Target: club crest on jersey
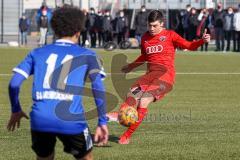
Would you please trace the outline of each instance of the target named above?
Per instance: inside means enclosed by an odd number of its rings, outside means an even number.
[[[146,48],[146,54],[158,53],[162,52],[163,48],[163,46],[161,45],[156,45],[154,46],[150,46]]]
[[[160,41],[165,41],[166,40],[166,36],[162,36],[158,39],[160,39]]]

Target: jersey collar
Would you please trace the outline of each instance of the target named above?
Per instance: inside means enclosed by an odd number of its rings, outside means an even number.
[[[70,40],[64,39],[59,39],[55,41],[58,43],[67,43],[74,44],[74,42]]]

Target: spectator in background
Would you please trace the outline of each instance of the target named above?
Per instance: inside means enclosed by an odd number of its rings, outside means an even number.
[[[28,18],[26,17],[25,13],[22,13],[22,16],[19,20],[19,26],[21,41],[21,45],[27,45],[27,36],[30,26],[30,22]]]
[[[184,14],[180,12],[182,12],[183,11],[178,12],[180,11],[173,11],[172,14],[169,14],[169,29],[172,29],[173,30],[182,36],[183,36],[183,30],[181,22],[182,16],[181,14]]]
[[[43,17],[44,16],[44,17],[46,16],[47,18],[47,31],[48,31],[48,29],[51,26],[49,26],[52,15],[52,10],[47,6],[46,2],[42,2],[42,4],[40,8],[39,8],[37,12],[36,21],[38,25],[39,29],[40,27],[40,23],[43,23],[41,22]],[[43,41],[41,43],[45,43],[44,44],[40,44],[40,41],[39,39],[39,45],[42,45],[47,44],[47,34],[48,32],[47,33],[46,31],[45,40],[41,40]],[[43,34],[44,37],[44,32],[42,34],[41,33],[41,29],[40,30],[40,34],[41,36]],[[56,37],[54,35],[53,37],[53,41],[54,41]],[[43,30],[42,31],[45,31],[46,29],[45,29]],[[44,13],[44,15],[42,14]],[[45,28],[46,28],[45,26],[44,29]]]
[[[198,20],[200,22],[198,22],[199,24],[197,28],[196,34],[199,40],[200,38],[201,40],[201,36],[202,37],[205,30],[205,29],[207,30],[207,34],[210,34],[210,31],[208,27],[208,22],[209,24],[208,17],[208,11],[205,7],[204,10],[203,8],[198,16]],[[203,51],[203,48],[205,46],[204,51],[205,50],[206,51],[208,51],[208,42],[207,42],[204,44],[204,46],[202,45],[201,46],[201,51]]]
[[[227,51],[231,50],[230,49],[231,40],[233,36],[234,32],[233,21],[234,14],[233,9],[232,7],[229,7],[227,12],[225,16],[224,17],[224,29],[225,35],[227,42],[226,52]]]
[[[47,10],[43,9],[45,10],[42,10],[42,15],[40,16],[39,25],[40,31],[40,35],[39,46],[42,46],[47,44],[47,39],[48,23]]]
[[[181,37],[185,37],[184,32],[183,24],[183,20],[185,12],[185,10],[181,10],[179,13],[179,19],[178,17],[179,21],[179,25],[176,31]]]
[[[184,32],[184,38],[188,40],[189,40],[189,18],[191,14],[190,10],[191,12],[191,5],[189,4],[187,5],[186,6],[186,10],[184,14],[183,12],[182,20],[182,24]]]
[[[87,16],[88,18],[88,14],[87,10],[83,9],[83,12],[86,18],[85,19],[85,24],[82,30],[80,36],[81,34],[82,40],[81,38],[81,43],[78,44],[82,45],[84,48],[86,43],[86,42],[88,39],[88,21]],[[79,37],[79,41],[80,43],[80,39]]]
[[[212,35],[215,31],[214,30],[213,22],[213,20],[212,16],[213,18],[213,13],[214,9],[213,8],[209,8],[208,11],[207,23],[207,27]]]
[[[119,11],[119,15],[120,16],[116,17],[116,31],[118,39],[118,43],[119,45],[121,41],[125,41],[127,36],[128,30],[128,18],[124,15],[124,11],[122,10]]]
[[[97,32],[96,27],[96,23],[97,15],[95,14],[95,10],[94,8],[90,8],[90,12],[88,16],[88,26],[91,42],[91,48],[96,48]]]
[[[215,33],[216,43],[216,50],[214,51],[223,51],[224,49],[224,33],[223,26],[225,22],[224,18],[225,14],[224,9],[223,11],[222,3],[218,3],[216,11],[215,9],[212,16]]]
[[[112,16],[111,18],[110,13],[107,9],[107,12],[106,10],[103,18],[103,27],[102,25],[103,33],[104,43],[108,42],[113,40],[113,36],[112,33],[113,35],[112,31],[113,33],[112,20]]]
[[[135,32],[136,40],[137,38],[139,45],[141,42],[141,38],[144,33],[148,30],[147,20],[148,14],[146,11],[146,9],[144,5],[141,7],[141,11],[136,15],[135,20]]]
[[[101,11],[99,11],[97,17],[96,25],[97,23],[96,27],[97,26],[98,43],[98,46],[101,47],[103,46],[104,35],[103,32],[103,17],[104,19],[103,12]]]
[[[47,6],[46,2],[43,2],[40,8],[38,9],[36,19],[38,24],[39,23],[40,18],[42,15],[42,11],[45,10],[47,11],[47,15],[46,15],[48,18],[48,22],[50,22],[52,14],[52,10]]]
[[[233,24],[235,33],[234,32],[234,36],[235,34],[234,39],[236,38],[236,41],[234,41],[234,51],[240,52],[240,3],[238,6],[238,12],[235,13],[234,16]],[[236,44],[237,42],[237,46]]]
[[[198,25],[198,17],[196,8],[192,7],[194,8],[191,8],[189,19],[188,18],[188,22],[189,30],[188,28],[189,34],[188,32],[189,36],[189,40],[191,41],[197,38],[196,35],[196,33]]]

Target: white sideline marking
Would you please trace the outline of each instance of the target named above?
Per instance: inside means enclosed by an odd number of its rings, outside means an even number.
[[[230,73],[226,72],[178,72],[175,74],[180,75],[240,75],[240,72],[228,72]],[[4,74],[0,74],[0,77],[7,77],[12,76],[12,74],[8,74],[2,73]],[[141,75],[145,74],[145,72],[143,73],[129,73],[126,75]],[[125,73],[105,73],[108,75],[113,75],[111,74],[117,75],[121,75]]]
[[[219,72],[220,73],[216,72],[212,72],[214,73],[208,72],[198,72],[200,73],[196,72],[191,72],[187,73],[189,72],[183,73],[185,72],[178,72],[180,73],[175,73],[181,75],[181,74],[184,75],[189,75],[187,74],[192,75],[239,75],[240,73],[234,72],[236,73],[232,72],[234,73],[221,72],[223,73]]]

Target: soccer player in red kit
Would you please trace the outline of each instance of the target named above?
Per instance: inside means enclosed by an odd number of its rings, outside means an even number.
[[[127,65],[122,68],[122,72],[127,73],[146,62],[147,64],[147,70],[146,74],[140,77],[135,84],[133,84],[130,90],[124,103],[121,103],[120,110],[125,107],[130,106],[137,106],[138,116],[138,121],[134,124],[129,127],[120,137],[119,144],[128,144],[131,136],[138,127],[146,115],[148,111],[148,107],[150,103],[157,101],[161,99],[172,89],[175,79],[175,69],[174,65],[175,53],[176,48],[180,47],[179,48],[191,50],[195,50],[206,42],[210,42],[210,35],[205,32],[200,40],[190,42],[184,39],[175,32],[164,28],[164,18],[162,13],[158,10],[154,10],[149,13],[148,19],[148,30],[143,36],[141,40],[141,55],[133,62]],[[116,114],[110,113],[107,116],[111,119],[114,115],[116,118]]]

